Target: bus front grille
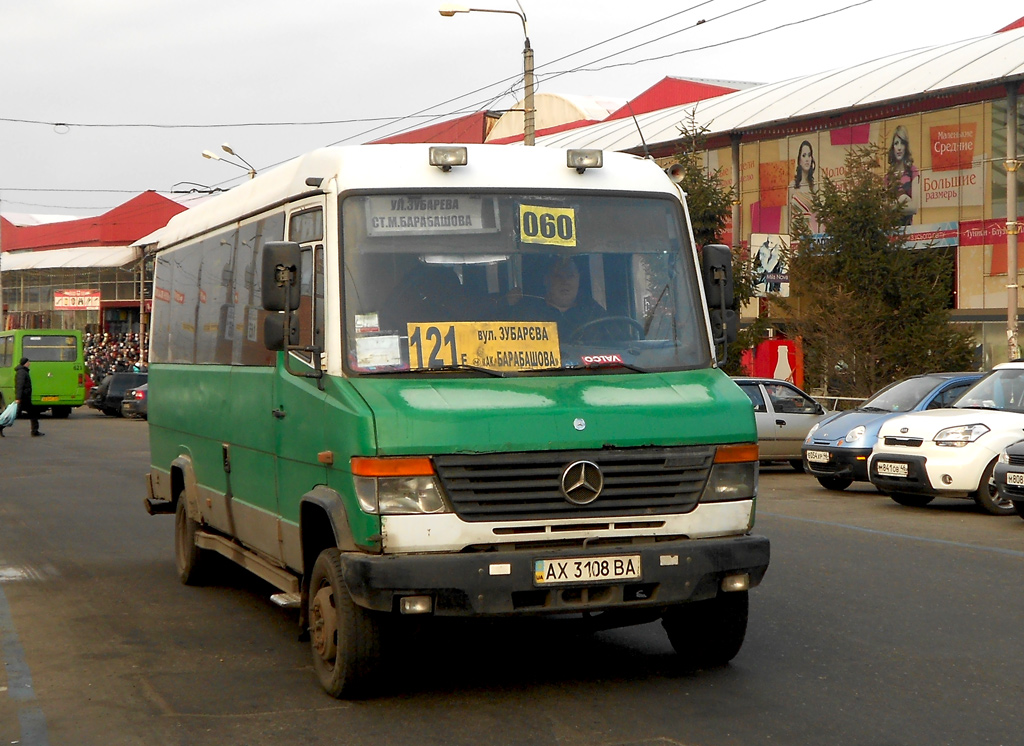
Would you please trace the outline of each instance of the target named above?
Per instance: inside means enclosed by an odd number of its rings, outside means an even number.
[[[556,518],[589,518],[631,515],[655,515],[688,512],[695,507],[706,482],[715,452],[713,447],[690,447],[452,455],[436,456],[434,462],[445,491],[457,515],[467,521],[542,520]],[[582,505],[570,501],[562,489],[563,474],[570,465],[580,461],[591,462],[600,468],[604,486],[592,502]]]

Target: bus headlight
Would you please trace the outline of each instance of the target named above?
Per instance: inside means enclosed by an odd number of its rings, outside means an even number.
[[[758,455],[757,445],[743,445],[735,446],[720,446],[717,450],[714,463],[711,469],[707,483],[701,496],[700,502],[711,502],[745,500],[753,499],[757,493],[759,468],[757,459]]]
[[[431,459],[417,458],[374,458],[352,457],[352,467],[355,493],[361,508],[365,513],[385,515],[414,514],[428,514],[449,512],[434,474]]]
[[[386,515],[409,514],[427,514],[448,512],[433,477],[421,476],[412,477],[355,477],[356,495],[363,510],[368,513]]]

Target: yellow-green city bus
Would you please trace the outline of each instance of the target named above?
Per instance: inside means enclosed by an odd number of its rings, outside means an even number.
[[[32,404],[43,410],[50,409],[53,417],[67,418],[75,407],[81,406],[85,400],[85,371],[81,331],[75,330],[41,329],[19,329],[0,332],[0,409],[15,400],[15,369],[23,357],[29,358],[32,384]]]
[[[335,697],[359,696],[379,684],[380,658],[410,618],[575,615],[600,628],[661,620],[675,650],[690,665],[723,665],[740,651],[748,620],[748,590],[760,582],[769,564],[769,541],[753,533],[758,473],[755,423],[749,400],[718,366],[716,349],[735,333],[730,252],[722,246],[694,247],[682,189],[652,161],[619,153],[496,146],[375,145],[324,149],[302,156],[173,218],[146,249],[156,257],[149,373],[151,467],[146,508],[175,515],[177,572],[187,585],[209,576],[211,552],[231,558],[279,588],[277,603],[297,605],[320,683]]]

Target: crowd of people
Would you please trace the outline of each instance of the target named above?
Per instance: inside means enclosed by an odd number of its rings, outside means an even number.
[[[86,333],[83,337],[85,364],[94,382],[99,383],[105,376],[117,372],[137,371],[145,369],[141,362],[141,351],[138,333],[127,332],[122,334],[96,333]]]

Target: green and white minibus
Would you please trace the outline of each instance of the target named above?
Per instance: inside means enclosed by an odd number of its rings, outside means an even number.
[[[151,466],[146,507],[152,513],[174,513],[177,571],[185,584],[201,582],[215,552],[238,562],[280,589],[276,602],[297,605],[320,682],[334,696],[357,696],[374,685],[389,645],[381,630],[398,630],[413,617],[581,616],[594,626],[607,627],[661,620],[676,651],[691,665],[725,664],[739,652],[747,626],[748,590],[760,582],[769,564],[769,541],[753,533],[758,473],[756,430],[750,401],[716,364],[716,346],[729,335],[732,278],[728,249],[694,246],[682,189],[650,160],[617,153],[494,146],[374,145],[323,149],[298,158],[173,218],[147,249],[156,259],[149,373]]]
[[[74,407],[81,406],[85,400],[85,372],[81,331],[75,330],[41,329],[19,329],[0,332],[0,410],[15,399],[15,369],[22,358],[26,357],[31,361],[32,403],[42,410],[50,409],[53,417],[67,418]]]

